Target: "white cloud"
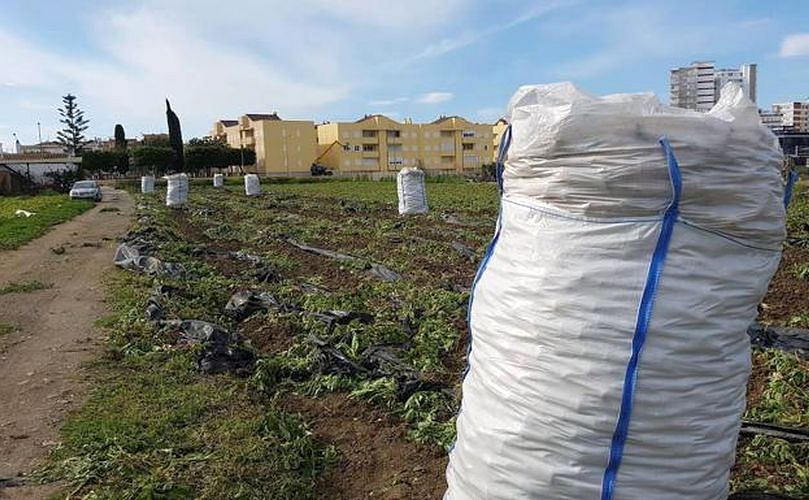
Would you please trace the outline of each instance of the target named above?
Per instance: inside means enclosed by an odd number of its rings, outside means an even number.
[[[716,27],[705,24],[685,24],[672,22],[672,13],[653,5],[638,4],[627,7],[615,7],[593,10],[563,26],[554,27],[565,38],[584,32],[595,33],[600,39],[591,44],[600,48],[558,65],[555,72],[558,78],[569,79],[589,78],[612,71],[627,64],[636,64],[644,60],[659,58],[684,58],[684,64],[690,62],[689,57],[699,58],[699,54],[704,54],[705,47],[711,47],[714,54],[719,53],[723,46],[738,44],[741,31],[726,30],[721,42],[716,40]]]
[[[499,24],[495,24],[483,29],[478,28],[464,32],[450,38],[444,38],[429,45],[416,55],[406,62],[409,63],[422,59],[438,57],[448,53],[468,46],[507,30],[538,18],[558,8],[574,5],[579,0],[553,0],[549,1],[536,2],[520,14],[509,21]]]
[[[779,56],[786,57],[805,56],[809,55],[809,33],[790,34],[782,40]]]
[[[430,92],[420,95],[416,100],[416,102],[426,104],[437,104],[451,100],[454,96],[454,94],[449,92]]]
[[[373,100],[368,102],[368,106],[374,106],[385,107],[395,105],[410,100],[406,97],[396,97],[398,98],[389,99]]]
[[[403,40],[431,38],[457,16],[463,0],[410,0],[406,3],[363,0],[334,1],[330,0],[242,0],[237,7],[219,0],[134,0],[129,3],[100,7],[89,17],[71,20],[86,37],[87,52],[74,52],[36,42],[25,31],[13,32],[10,27],[0,26],[0,68],[15,68],[0,77],[0,91],[14,91],[0,96],[4,117],[20,122],[16,131],[31,136],[26,124],[35,105],[50,112],[35,114],[43,123],[56,122],[60,95],[71,92],[79,96],[79,102],[91,121],[91,134],[110,135],[114,123],[121,122],[130,135],[165,129],[164,98],[168,96],[182,121],[184,137],[206,134],[215,119],[235,117],[246,112],[278,111],[285,118],[311,118],[324,108],[351,95],[359,89],[377,86],[378,66],[391,59],[405,57],[409,50]]]
[[[485,122],[494,122],[503,117],[505,113],[504,109],[500,107],[487,107],[479,109],[475,112],[476,118]]]

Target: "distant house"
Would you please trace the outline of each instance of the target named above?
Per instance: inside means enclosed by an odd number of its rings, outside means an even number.
[[[18,154],[34,154],[41,153],[55,155],[65,155],[65,149],[64,145],[56,141],[46,141],[38,144],[26,145],[20,144],[18,148]]]

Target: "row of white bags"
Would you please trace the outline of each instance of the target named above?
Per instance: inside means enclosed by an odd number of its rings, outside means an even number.
[[[167,182],[166,206],[176,206],[181,205],[187,202],[189,187],[188,176],[183,173],[164,176]],[[260,181],[257,175],[253,174],[248,174],[244,176],[245,188],[245,192],[249,197],[261,194],[260,185]],[[154,176],[141,176],[141,192],[145,194],[149,194],[154,192],[155,184],[155,180]],[[224,178],[223,174],[215,174],[213,177],[213,186],[218,188],[224,186]]]
[[[424,172],[416,168],[404,168],[397,175],[397,186],[400,214],[422,214],[427,212],[428,208],[424,183]],[[187,201],[188,189],[188,178],[186,174],[175,174],[164,177],[167,181],[168,186],[166,200],[166,206],[175,206],[183,204]],[[256,196],[261,194],[260,180],[257,174],[248,174],[244,176],[245,193],[249,196]],[[141,181],[141,193],[148,194],[154,192],[155,178],[151,176],[142,176]],[[224,174],[214,174],[213,179],[213,186],[218,188],[224,185]]]
[[[512,138],[502,174],[501,208],[495,236],[474,280],[469,307],[470,348],[455,445],[450,454],[445,499],[662,500],[714,500],[726,498],[751,364],[747,329],[779,263],[785,231],[784,189],[780,173],[783,157],[775,137],[761,123],[755,106],[736,85],[728,84],[715,108],[706,114],[662,105],[652,94],[591,95],[567,83],[521,87],[511,99],[507,114]]]

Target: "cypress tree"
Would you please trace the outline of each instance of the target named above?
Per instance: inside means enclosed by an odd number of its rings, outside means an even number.
[[[125,136],[125,132],[123,126],[120,124],[116,124],[114,129],[115,147],[118,150],[122,150],[122,151],[127,149],[127,144]]]
[[[166,99],[168,128],[169,132],[169,144],[174,153],[171,166],[171,170],[175,172],[179,172],[183,170],[184,164],[183,146],[180,123],[178,117],[170,107],[169,99]]]

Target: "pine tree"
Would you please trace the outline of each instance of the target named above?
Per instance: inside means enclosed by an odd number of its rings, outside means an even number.
[[[57,140],[65,147],[65,152],[73,156],[80,155],[84,147],[88,142],[82,133],[88,128],[89,120],[85,119],[84,112],[79,109],[76,103],[76,96],[69,94],[62,98],[63,107],[58,110],[62,117],[59,121],[66,126],[63,129],[57,132]]]
[[[115,148],[119,150],[127,150],[127,144],[125,136],[125,132],[123,126],[119,124],[116,124],[114,130]]]

